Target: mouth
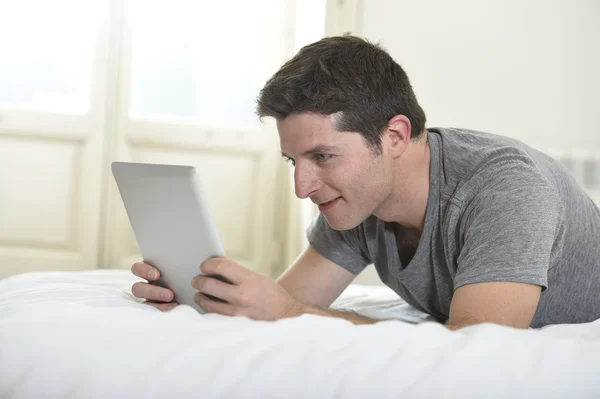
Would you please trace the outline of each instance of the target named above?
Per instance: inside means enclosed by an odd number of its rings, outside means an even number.
[[[330,209],[337,204],[342,197],[338,197],[330,201],[319,204],[318,208],[321,213]]]

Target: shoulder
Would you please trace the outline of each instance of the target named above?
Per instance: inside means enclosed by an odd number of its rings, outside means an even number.
[[[509,190],[516,194],[533,190],[555,191],[557,178],[567,178],[565,169],[556,161],[539,151],[517,140],[507,137],[465,129],[432,129],[433,134],[437,134],[440,139],[440,164],[443,181],[441,189],[443,198],[459,202],[469,201],[482,190],[492,191],[496,189]]]

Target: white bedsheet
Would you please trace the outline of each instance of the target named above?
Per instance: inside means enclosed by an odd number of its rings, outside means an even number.
[[[212,315],[200,315],[186,305],[164,313],[132,300],[129,288],[135,279],[127,272],[106,270],[74,273],[49,272],[25,274],[0,281],[0,398],[138,398],[220,397],[225,398],[388,398],[441,398],[445,397],[528,398],[600,397],[600,321],[586,324],[550,326],[540,330],[519,330],[487,324],[451,332],[401,301],[388,288],[351,286],[335,304],[341,307],[355,309],[367,315],[382,318],[401,318],[422,322],[415,325],[396,320],[386,321],[373,325],[356,326],[344,320],[308,315],[272,323]]]

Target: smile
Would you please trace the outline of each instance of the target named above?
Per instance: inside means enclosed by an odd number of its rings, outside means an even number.
[[[323,203],[318,206],[320,212],[322,212],[326,211],[330,209],[336,204],[338,203],[338,201],[343,197],[337,197],[337,198],[328,202]]]

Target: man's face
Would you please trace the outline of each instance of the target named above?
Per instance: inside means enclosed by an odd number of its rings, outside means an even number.
[[[376,213],[377,209],[391,193],[393,186],[391,163],[384,146],[382,154],[376,156],[360,134],[351,132],[337,132],[332,117],[308,113],[291,115],[277,122],[282,155],[295,165],[294,176],[296,196],[300,198],[309,198],[317,205],[331,227],[337,230],[345,230],[354,228],[372,214]]]

